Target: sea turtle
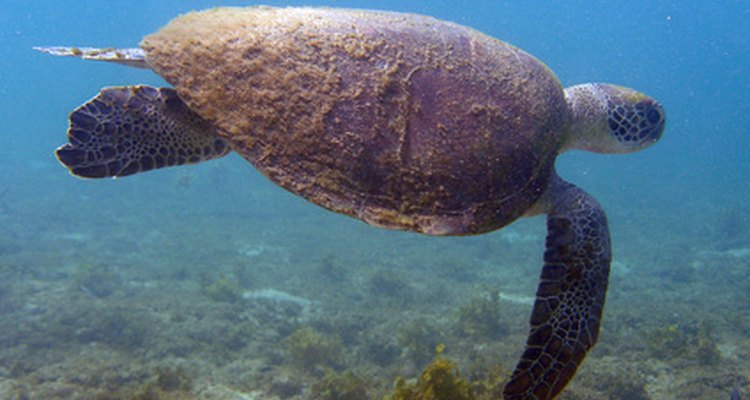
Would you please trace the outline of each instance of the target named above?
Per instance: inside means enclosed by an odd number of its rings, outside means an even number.
[[[366,221],[372,225],[436,235],[472,235],[496,230],[523,216],[547,214],[546,250],[526,347],[504,391],[505,399],[551,399],[564,388],[597,338],[611,260],[609,232],[604,211],[592,196],[556,175],[554,164],[557,155],[571,148],[604,153],[624,153],[643,149],[659,139],[665,126],[665,112],[656,101],[637,91],[609,84],[592,83],[563,88],[553,73],[541,62],[520,49],[466,27],[425,16],[399,13],[337,9],[252,7],[213,9],[181,15],[133,49],[50,47],[37,49],[53,54],[114,62],[154,70],[175,88],[141,86],[109,87],[71,113],[67,143],[56,150],[57,157],[74,175],[91,178],[118,177],[169,166],[196,163],[236,151],[272,181],[322,207]]]

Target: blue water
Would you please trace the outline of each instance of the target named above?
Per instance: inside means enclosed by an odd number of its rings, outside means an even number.
[[[447,352],[464,370],[484,352],[508,371],[514,366],[525,337],[529,307],[524,301],[503,303],[508,345],[455,333],[451,315],[489,287],[523,298],[534,295],[543,246],[544,224],[541,218],[520,221],[500,232],[470,238],[434,238],[373,228],[361,222],[327,212],[276,187],[236,155],[194,166],[161,170],[117,180],[89,181],[72,178],[57,162],[52,151],[65,141],[68,113],[106,86],[136,84],[167,85],[153,72],[71,59],[57,59],[31,50],[33,46],[57,45],[133,47],[179,13],[221,5],[253,5],[236,1],[50,1],[0,2],[0,136],[0,344],[0,398],[115,398],[127,398],[158,379],[154,368],[183,368],[190,381],[178,390],[156,385],[161,394],[203,399],[221,388],[246,395],[309,398],[323,395],[311,389],[324,372],[297,366],[287,338],[298,328],[310,326],[337,339],[343,355],[333,369],[374,377],[367,396],[383,396],[396,376],[415,378],[431,356],[411,358],[400,325],[422,317],[445,333]],[[750,380],[750,164],[750,3],[689,1],[569,1],[562,5],[538,2],[454,1],[265,1],[269,5],[313,5],[382,9],[425,14],[467,25],[525,49],[553,69],[564,85],[604,81],[639,89],[663,103],[668,117],[663,139],[649,150],[627,155],[598,155],[574,151],[558,158],[559,174],[595,195],[609,214],[615,258],[601,341],[563,398],[602,398],[624,392],[627,383],[639,394],[619,398],[727,398],[735,380],[746,394]],[[315,309],[285,317],[280,303],[300,306],[296,300],[272,300],[269,320],[259,317],[253,297],[232,303],[210,296],[210,287],[228,277],[245,294],[271,289],[311,301]],[[360,354],[385,343],[396,348],[394,358],[380,364]],[[247,319],[259,322],[237,343],[220,341],[232,326],[246,327]],[[709,361],[692,351],[700,340],[712,342],[717,356]],[[398,277],[385,295],[373,289],[381,275]],[[185,327],[185,321],[213,320],[216,325]],[[358,324],[348,311],[375,322]],[[653,338],[671,334],[675,341],[664,343]],[[179,351],[168,345],[185,337]],[[283,379],[289,380],[289,392],[279,388]]]

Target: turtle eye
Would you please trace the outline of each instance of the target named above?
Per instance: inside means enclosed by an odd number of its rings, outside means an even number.
[[[662,119],[662,115],[661,112],[656,109],[656,107],[651,107],[646,113],[647,121],[651,124],[656,124]]]
[[[655,141],[659,139],[663,132],[665,124],[665,117],[663,109],[661,105],[654,101],[650,101],[650,104],[646,107],[645,111],[640,114],[640,116],[644,121],[640,123],[642,128],[639,136],[644,139],[648,139]]]

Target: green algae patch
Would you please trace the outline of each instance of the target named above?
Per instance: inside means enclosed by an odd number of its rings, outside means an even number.
[[[488,290],[488,292],[476,297],[459,309],[456,316],[456,328],[461,334],[472,337],[496,340],[501,338],[507,333],[507,329],[502,322],[502,311],[500,303],[499,294],[498,290]]]
[[[202,293],[210,299],[217,302],[238,303],[243,300],[243,291],[236,279],[230,276],[222,274],[216,278],[213,278],[209,276],[203,276],[200,283]]]
[[[342,373],[337,373],[328,369],[323,377],[312,386],[312,398],[319,400],[360,400],[367,399],[367,389],[366,391],[367,382],[362,378],[349,371]]]
[[[336,337],[322,333],[311,327],[304,327],[297,330],[285,339],[288,352],[292,357],[294,363],[303,368],[308,369],[318,366],[335,366],[340,362],[342,346],[340,340]]]
[[[646,333],[647,349],[653,357],[665,360],[680,358],[692,359],[697,361],[702,365],[716,365],[721,359],[713,332],[713,326],[705,321],[700,321],[694,324],[683,326],[672,324],[654,328]]]
[[[396,382],[396,386],[392,395],[386,397],[382,400],[477,400],[468,381],[460,376],[457,365],[452,361],[441,356],[445,346],[441,344],[437,346],[436,356],[432,363],[428,365],[419,377],[416,383],[407,383],[404,378],[399,377]]]
[[[433,357],[435,349],[441,341],[444,335],[436,325],[423,318],[417,319],[406,323],[400,327],[396,334],[398,345],[405,349],[409,358],[419,366],[423,365]]]

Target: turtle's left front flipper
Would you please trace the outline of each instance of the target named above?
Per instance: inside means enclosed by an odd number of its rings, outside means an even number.
[[[530,322],[531,326],[526,348],[504,392],[505,400],[541,400],[554,398],[569,382],[588,351],[596,342],[606,293],[611,257],[610,238],[605,213],[595,199],[582,190],[554,175],[544,199],[548,229],[543,269]]]
[[[218,136],[214,127],[187,107],[173,88],[156,88],[145,86],[112,87],[103,89],[98,95],[71,113],[68,134],[69,142],[56,150],[57,157],[74,175],[86,178],[120,177],[155,169],[186,164],[192,164],[224,156],[231,151],[229,144]]]

